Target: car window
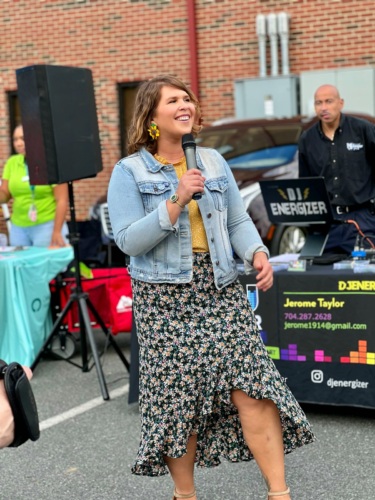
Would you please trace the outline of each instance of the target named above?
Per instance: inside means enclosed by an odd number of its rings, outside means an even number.
[[[281,125],[266,126],[265,129],[266,133],[272,137],[272,140],[275,145],[294,144],[298,144],[299,138],[303,130],[301,125],[292,125],[288,124],[288,125],[279,126]]]
[[[280,146],[262,149],[262,150],[238,156],[227,160],[232,169],[234,167],[237,169],[257,169],[278,167],[292,162],[293,161],[298,147],[296,143],[291,145]]]
[[[243,127],[239,128],[235,127],[216,130],[212,128],[203,131],[199,137],[198,135],[197,143],[201,146],[214,148],[224,156],[227,160],[247,153],[272,146],[272,137],[261,127]]]
[[[281,155],[294,155],[283,150],[280,146],[290,146],[297,145],[302,129],[301,124],[270,125],[263,126],[236,126],[217,129],[213,126],[203,130],[197,139],[197,144],[204,147],[210,147],[215,149],[223,155],[230,164],[233,160],[237,163],[256,161],[263,159],[270,158],[273,163],[275,160],[277,165],[281,162],[275,159]],[[251,156],[251,153],[261,151],[260,156]]]

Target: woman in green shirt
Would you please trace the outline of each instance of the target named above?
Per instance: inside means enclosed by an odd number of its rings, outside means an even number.
[[[68,242],[67,238],[68,228],[65,220],[68,203],[68,190],[66,184],[35,186],[29,184],[29,175],[25,156],[26,152],[22,125],[18,125],[15,129],[13,135],[14,148],[17,154],[11,156],[5,164],[0,189],[0,203],[6,203],[13,199],[11,220],[10,245],[19,246],[65,246]]]

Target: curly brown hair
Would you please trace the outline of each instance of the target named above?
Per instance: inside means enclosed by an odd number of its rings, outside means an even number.
[[[159,75],[141,84],[138,90],[136,97],[133,115],[129,129],[128,136],[128,155],[138,151],[143,147],[153,154],[156,152],[156,141],[153,141],[148,132],[152,119],[160,100],[162,87],[167,86],[173,87],[185,91],[189,96],[196,109],[196,122],[193,126],[192,131],[193,135],[197,135],[201,128],[201,110],[198,100],[195,95],[189,87],[179,79],[170,75]]]

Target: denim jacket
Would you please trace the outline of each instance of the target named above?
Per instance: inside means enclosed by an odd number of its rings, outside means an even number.
[[[132,278],[148,282],[185,283],[192,281],[192,270],[193,258],[191,232],[188,211],[186,206],[175,224],[171,225],[166,202],[175,191],[179,182],[173,166],[160,164],[145,148],[121,160],[114,167],[109,185],[108,194],[109,215],[116,243],[123,252],[130,256],[129,272]],[[246,211],[232,172],[223,157],[214,149],[197,147],[197,165],[206,179],[204,193],[198,203],[206,232],[213,269],[216,288],[220,289],[233,282],[237,278],[238,273],[233,251],[242,259],[251,264],[256,251],[268,252],[262,241],[256,228]]]

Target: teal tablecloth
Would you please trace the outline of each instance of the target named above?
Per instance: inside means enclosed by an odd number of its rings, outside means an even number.
[[[50,295],[49,282],[60,272],[64,270],[73,258],[73,250],[71,246],[57,249],[51,249],[35,247],[9,252],[0,252],[0,358],[8,362],[16,361],[26,366],[30,366],[38,354],[42,346],[52,329],[52,321],[50,307]]]

